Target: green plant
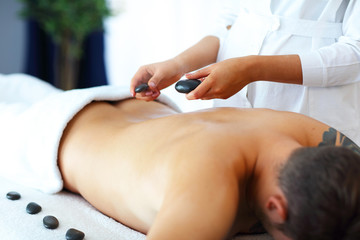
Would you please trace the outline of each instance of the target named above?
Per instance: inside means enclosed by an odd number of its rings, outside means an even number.
[[[23,3],[24,6],[21,15],[28,18],[36,20],[45,31],[52,37],[54,41],[59,47],[57,69],[58,67],[60,85],[64,85],[66,86],[58,86],[65,89],[73,88],[75,84],[77,71],[77,63],[81,55],[81,46],[86,36],[96,30],[101,30],[103,27],[103,19],[111,14],[106,4],[106,0],[17,0]],[[68,80],[73,77],[70,75],[75,75],[75,78]],[[67,81],[71,83],[63,83]]]

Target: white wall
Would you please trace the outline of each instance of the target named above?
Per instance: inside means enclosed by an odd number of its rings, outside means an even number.
[[[128,86],[131,78],[141,65],[165,60],[174,56],[197,42],[210,30],[222,0],[108,0],[121,9],[120,14],[109,18],[105,21],[106,33],[105,43],[106,47],[105,59],[107,66],[107,72],[110,84]],[[22,5],[16,0],[0,0],[0,73],[12,73],[24,71],[25,43],[25,22],[19,18],[18,13]],[[176,92],[172,86],[162,92],[171,97],[185,111],[189,111],[212,106],[210,101],[187,101],[183,95]]]
[[[127,86],[129,85],[130,80],[140,66],[146,64],[165,60],[174,56],[197,42],[208,33],[215,22],[216,16],[220,7],[221,0],[109,0],[121,7],[121,11],[119,15],[109,18],[106,22],[106,59],[108,76],[111,84]],[[162,92],[171,97],[185,111],[189,111],[208,107],[212,106],[210,101],[188,101],[183,94],[180,94],[175,91],[173,86],[171,86]]]
[[[0,73],[12,73],[23,72],[24,68],[24,60],[25,52],[24,54],[25,44],[25,26],[24,21],[19,18],[19,13],[18,13],[21,8],[21,4],[16,0],[0,0]]]

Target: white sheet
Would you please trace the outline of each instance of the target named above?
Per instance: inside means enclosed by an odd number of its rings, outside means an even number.
[[[75,228],[84,232],[86,240],[141,240],[146,239],[144,235],[130,229],[101,213],[94,208],[80,196],[64,191],[52,195],[43,193],[39,191],[10,182],[0,177],[0,239],[5,240],[64,240],[66,232],[69,228]],[[48,215],[54,215],[59,221],[59,228],[52,230],[46,229],[43,225],[43,217]],[[42,207],[42,211],[35,215],[26,214],[26,207],[29,202],[36,202]],[[18,191],[23,196],[18,200],[12,201],[7,199],[6,194],[10,191]]]
[[[133,230],[106,216],[97,210],[81,197],[77,195],[64,191],[51,195],[8,181],[0,177],[0,240],[65,240],[66,231],[70,228],[75,228],[85,233],[85,240],[145,240],[145,235]],[[54,230],[47,229],[43,226],[42,219],[48,215],[52,215],[58,218],[60,223],[58,228]],[[259,235],[252,235],[238,237],[232,240],[273,240],[268,234],[261,234]],[[42,211],[35,215],[26,214],[26,207],[29,202],[36,202],[42,207]],[[23,196],[18,200],[12,201],[7,199],[6,194],[10,191],[18,191]]]

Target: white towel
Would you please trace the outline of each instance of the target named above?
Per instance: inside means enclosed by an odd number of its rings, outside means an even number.
[[[106,100],[113,101],[131,98],[129,88],[110,86],[104,86],[85,89],[66,91],[62,91],[54,88],[48,84],[29,76],[22,74],[14,74],[12,75],[0,75],[0,171],[0,176],[29,187],[35,188],[47,193],[55,193],[62,190],[63,184],[60,172],[57,165],[58,146],[64,129],[69,121],[85,106],[93,101],[99,101]],[[177,106],[163,96],[158,100],[178,110]]]

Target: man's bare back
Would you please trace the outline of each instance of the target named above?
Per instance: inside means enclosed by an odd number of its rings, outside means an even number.
[[[327,125],[298,114],[261,109],[236,109],[232,108],[214,109],[192,113],[180,114],[160,103],[130,99],[116,103],[99,102],[90,104],[71,121],[63,136],[59,153],[59,164],[64,180],[65,188],[80,194],[103,213],[134,229],[148,234],[148,239],[166,239],[170,235],[174,239],[220,239],[238,232],[249,232],[250,228],[258,222],[253,205],[265,198],[271,187],[268,183],[276,180],[276,170],[283,164],[294,149],[306,146],[318,146],[323,139],[323,133],[330,129]],[[260,185],[263,189],[261,197],[255,194]]]

